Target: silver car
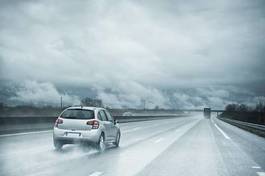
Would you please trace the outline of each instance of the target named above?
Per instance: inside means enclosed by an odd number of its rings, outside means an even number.
[[[118,148],[121,134],[120,130],[119,125],[116,120],[114,120],[110,113],[106,109],[102,108],[94,107],[87,107],[79,106],[77,107],[71,107],[64,110],[57,119],[54,126],[53,135],[54,146],[58,150],[62,148],[64,144],[72,144],[78,142],[83,142],[91,144],[95,144],[100,151],[104,151],[107,143],[111,143]]]

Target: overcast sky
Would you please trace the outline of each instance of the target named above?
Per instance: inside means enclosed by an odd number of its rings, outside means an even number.
[[[80,89],[89,91],[93,91],[94,96],[102,99],[106,103],[113,106],[135,106],[140,105],[143,99],[147,99],[151,107],[158,105],[162,107],[196,107],[211,106],[221,108],[230,102],[252,102],[265,95],[265,0],[209,0],[175,1],[165,0],[161,1],[89,0],[78,0],[72,1],[60,0],[30,1],[0,0],[0,80],[5,81],[12,81],[21,85],[14,96],[9,99],[28,102],[44,100],[43,94],[47,99],[47,103],[62,94],[68,97],[68,102],[75,101],[80,94]],[[60,92],[61,88],[65,88],[64,93]]]

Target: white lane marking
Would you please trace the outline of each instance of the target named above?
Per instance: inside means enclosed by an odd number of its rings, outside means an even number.
[[[259,175],[257,176],[265,176],[265,172],[255,172]]]
[[[103,172],[99,172],[97,171],[92,173],[88,176],[99,176],[103,174]]]
[[[52,130],[45,130],[47,131],[42,131],[30,132],[18,133],[10,134],[6,134],[0,135],[0,137],[8,137],[15,136],[24,135],[35,134],[46,133],[54,131]]]
[[[140,127],[136,127],[131,129],[125,130],[124,129],[123,133],[127,133],[139,130],[140,129],[142,128]]]
[[[155,139],[154,143],[158,143],[164,140],[163,138],[160,138],[156,140]]]
[[[261,169],[261,167],[259,166],[252,166],[253,169]]]
[[[153,123],[151,124],[143,124],[139,126],[138,125],[133,127],[134,128],[128,129],[122,129],[123,128],[125,127],[122,127],[121,129],[122,131],[122,133],[127,133],[135,131],[142,129],[144,129],[153,128],[157,126],[161,126],[161,123],[159,123],[156,122],[161,120],[157,120],[154,125]],[[180,122],[184,121],[183,118],[182,118],[177,119],[182,121]],[[167,124],[170,122],[165,122],[167,123],[162,123],[163,124]],[[169,120],[171,120],[170,118]]]
[[[231,138],[220,128],[218,128],[220,127],[216,125],[218,124],[214,124],[215,126],[221,133],[225,138],[231,140]]]

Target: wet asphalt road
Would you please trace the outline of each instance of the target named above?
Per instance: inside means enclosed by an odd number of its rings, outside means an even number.
[[[103,175],[124,176],[136,175],[145,176],[145,175],[156,176],[178,175],[185,176],[213,176],[217,175],[224,176],[265,176],[265,139],[223,122],[215,118],[210,119],[204,119],[200,114],[190,117],[148,121],[120,124],[122,135],[119,149],[111,146],[103,153],[98,153],[95,149],[84,146],[74,145],[67,145],[59,152],[54,150],[52,139],[52,131],[46,131],[14,135],[8,135],[0,136],[0,176],[37,176],[41,175],[46,176],[52,175],[77,176],[99,176]]]

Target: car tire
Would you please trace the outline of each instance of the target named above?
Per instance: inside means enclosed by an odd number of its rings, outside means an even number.
[[[97,148],[99,152],[103,152],[106,148],[105,139],[104,134],[102,133],[99,139],[97,146]]]
[[[116,146],[114,147],[119,147],[120,139],[120,137],[121,135],[119,131],[116,136],[115,142],[113,144]]]
[[[63,143],[57,140],[54,140],[54,146],[56,150],[61,150],[63,146]]]

